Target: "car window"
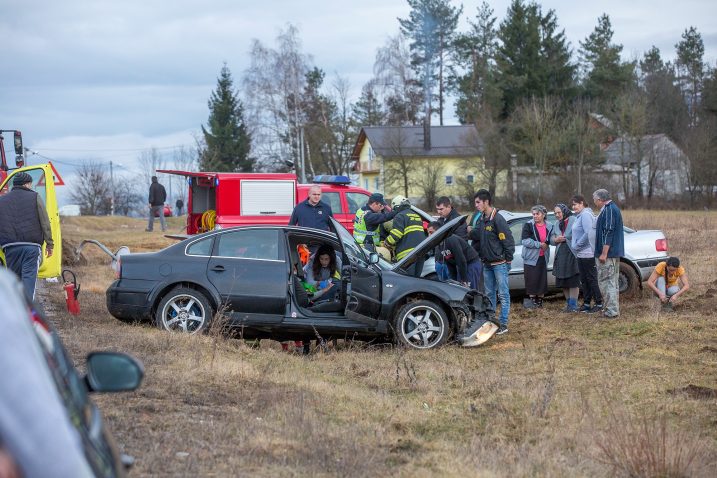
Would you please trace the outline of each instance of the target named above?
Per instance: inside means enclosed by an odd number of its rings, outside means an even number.
[[[521,240],[522,234],[522,230],[524,223],[528,222],[529,218],[522,219],[518,219],[513,221],[509,223],[509,226],[515,242],[519,245]]]
[[[213,237],[209,237],[193,243],[187,248],[186,254],[189,255],[203,256],[207,256],[211,255],[211,251],[213,243]]]
[[[352,235],[340,224],[336,220],[332,220],[337,234],[342,243],[344,251],[352,260],[358,260],[367,263],[367,258],[362,248],[358,244]]]
[[[266,229],[249,229],[237,231],[229,232],[220,235],[217,252],[216,256],[250,259],[273,260],[279,260],[279,231]]]
[[[340,198],[340,194],[337,192],[323,192],[321,200],[330,205],[332,213],[341,213],[342,211],[341,203]]]
[[[367,202],[369,196],[363,193],[351,192],[346,193],[346,197],[350,214],[355,214],[357,210],[364,206]]]

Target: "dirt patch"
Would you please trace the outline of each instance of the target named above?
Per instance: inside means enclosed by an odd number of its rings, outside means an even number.
[[[707,346],[703,347],[698,351],[701,353],[717,353],[717,347]]]
[[[699,386],[693,384],[689,384],[688,386],[678,389],[672,389],[667,392],[673,394],[679,394],[683,393],[687,395],[691,398],[698,399],[712,399],[717,398],[717,389]]]

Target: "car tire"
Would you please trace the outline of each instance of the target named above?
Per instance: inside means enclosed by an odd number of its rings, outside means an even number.
[[[620,261],[619,268],[619,295],[623,298],[631,298],[635,296],[640,286],[640,281],[638,275],[631,265]]]
[[[193,334],[203,333],[208,329],[213,313],[212,307],[204,294],[195,289],[183,287],[176,287],[164,296],[157,307],[155,314],[155,322],[158,327],[163,330]]]
[[[407,303],[401,307],[394,319],[393,323],[395,338],[398,344],[417,349],[431,349],[441,346],[447,341],[450,331],[450,325],[445,311],[437,304],[428,300],[420,300]]]

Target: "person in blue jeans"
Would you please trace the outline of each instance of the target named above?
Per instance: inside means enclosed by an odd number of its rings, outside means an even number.
[[[501,307],[499,320],[500,326],[496,334],[502,335],[508,332],[508,320],[510,309],[510,298],[508,278],[515,249],[514,239],[505,219],[498,213],[498,209],[492,206],[492,198],[489,191],[481,189],[474,196],[476,209],[482,214],[470,231],[469,236],[478,252],[483,263],[484,294],[489,298],[494,311],[499,300]],[[470,324],[464,335],[463,340],[465,341],[478,332],[480,323]]]

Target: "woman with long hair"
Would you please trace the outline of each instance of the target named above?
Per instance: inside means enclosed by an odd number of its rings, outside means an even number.
[[[318,290],[312,297],[312,301],[316,302],[320,299],[325,300],[333,299],[336,292],[334,279],[340,278],[338,271],[335,250],[329,245],[325,244],[320,246],[313,258],[307,265],[306,278],[308,283],[314,286]]]

